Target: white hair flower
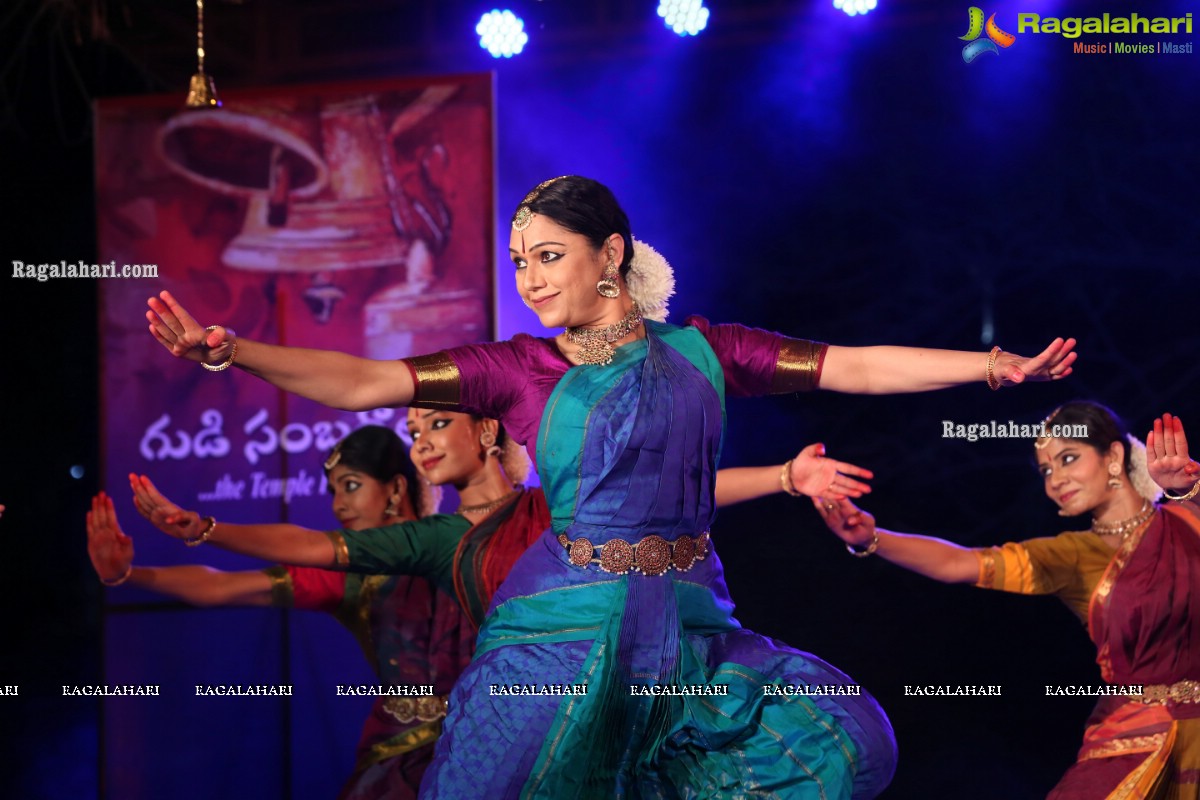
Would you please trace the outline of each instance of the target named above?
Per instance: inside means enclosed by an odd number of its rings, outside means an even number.
[[[636,303],[644,318],[665,323],[668,311],[668,300],[674,294],[675,282],[673,270],[665,258],[649,245],[634,238],[633,243],[633,256],[626,282],[631,299]]]
[[[1126,435],[1130,448],[1130,463],[1129,478],[1132,485],[1139,495],[1153,502],[1157,502],[1162,496],[1162,489],[1156,484],[1148,473],[1146,449],[1144,443],[1130,433]]]

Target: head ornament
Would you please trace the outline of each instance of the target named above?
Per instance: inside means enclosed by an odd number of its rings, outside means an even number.
[[[514,215],[512,222],[512,229],[518,232],[524,231],[531,224],[534,214],[530,206],[545,188],[567,176],[560,176],[542,182],[527,194]]]

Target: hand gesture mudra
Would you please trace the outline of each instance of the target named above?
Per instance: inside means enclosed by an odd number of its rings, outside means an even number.
[[[158,490],[147,476],[131,474],[130,479],[134,503],[139,513],[161,531],[175,538],[183,540],[195,540],[202,534],[204,523],[197,512],[184,510],[173,503]]]
[[[225,363],[234,351],[235,339],[233,332],[221,326],[213,326],[210,330],[202,326],[174,299],[170,292],[163,290],[158,297],[150,297],[147,302],[149,309],[146,313],[150,331],[154,338],[175,356],[212,365]]]
[[[791,461],[789,477],[794,489],[803,494],[813,497],[820,495],[835,499],[846,497],[859,497],[870,492],[870,486],[855,478],[872,479],[874,473],[855,465],[827,458],[824,444],[813,444],[806,447]]]
[[[1077,343],[1073,337],[1065,340],[1060,337],[1055,339],[1043,352],[1036,356],[1028,358],[1002,351],[997,356],[992,373],[999,386],[1014,386],[1027,381],[1040,381],[1059,380],[1071,374],[1077,354],[1073,349]]]
[[[1176,492],[1188,492],[1200,479],[1200,464],[1190,458],[1184,428],[1180,419],[1165,412],[1161,418],[1155,420],[1146,440],[1147,458],[1147,468],[1151,477],[1160,487]]]
[[[115,584],[128,574],[134,557],[133,540],[121,531],[112,500],[102,491],[92,498],[91,509],[86,513],[87,544],[89,557],[98,576],[102,581]]]

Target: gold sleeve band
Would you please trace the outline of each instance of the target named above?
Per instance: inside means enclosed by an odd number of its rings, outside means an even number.
[[[995,554],[991,548],[976,550],[975,553],[979,560],[979,576],[975,586],[987,589],[994,588],[995,574],[996,569]]]
[[[335,569],[345,569],[350,563],[348,548],[344,538],[340,531],[328,531],[326,533],[333,547],[334,553],[334,558],[332,566]]]
[[[821,369],[828,344],[806,340],[785,338],[780,345],[775,371],[772,381],[771,394],[780,394],[814,390],[818,387]]]
[[[1035,582],[1033,563],[1026,548],[1018,543],[1009,543],[1002,546],[981,549],[976,551],[980,559],[980,576],[977,587],[1023,594],[1034,594],[1039,592]]]
[[[458,409],[461,393],[461,374],[457,366],[445,352],[438,352],[433,354],[403,359],[412,371],[415,387],[413,407],[454,410]]]
[[[271,603],[272,607],[290,608],[294,606],[294,586],[291,575],[285,567],[277,565],[263,570],[264,574],[271,580]]]

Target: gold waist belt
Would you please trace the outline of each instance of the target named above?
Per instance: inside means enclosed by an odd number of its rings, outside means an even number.
[[[585,569],[594,563],[603,571],[616,574],[625,574],[633,570],[649,576],[660,576],[672,568],[679,572],[685,572],[691,569],[697,561],[703,560],[709,553],[709,533],[705,532],[695,537],[683,535],[671,543],[657,535],[649,535],[633,544],[621,539],[613,539],[600,546],[596,546],[583,536],[572,541],[564,534],[558,535],[558,541],[567,551],[569,560],[573,565]]]
[[[1188,679],[1168,685],[1143,685],[1143,693],[1138,699],[1145,704],[1168,703],[1200,703],[1200,681]]]
[[[406,724],[416,721],[429,722],[444,718],[447,712],[447,696],[433,696],[411,697],[389,697],[382,706],[385,712],[401,723]]]

